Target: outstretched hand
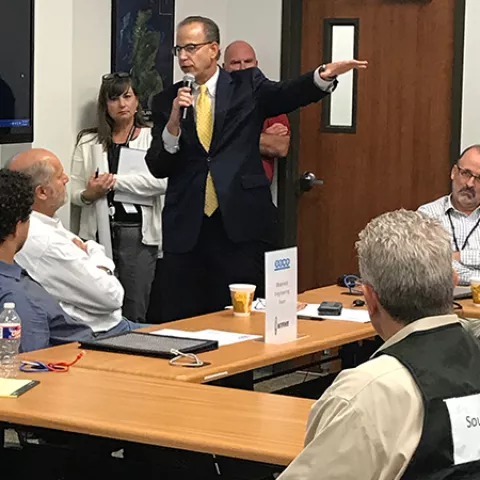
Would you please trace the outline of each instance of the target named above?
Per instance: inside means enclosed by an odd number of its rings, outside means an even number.
[[[351,59],[353,60],[348,60],[335,62],[331,63],[325,65],[325,70],[320,73],[321,78],[325,80],[329,80],[338,76],[346,73],[354,69],[367,69],[368,65],[368,61],[362,61]]]

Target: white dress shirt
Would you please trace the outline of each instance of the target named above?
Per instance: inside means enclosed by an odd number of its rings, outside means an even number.
[[[355,368],[342,371],[331,386],[312,407],[308,422],[304,449],[280,476],[279,480],[400,480],[419,444],[423,429],[424,407],[421,393],[411,374],[396,358],[385,354],[364,363]],[[425,331],[458,322],[456,314],[420,319],[404,327],[387,341],[379,350],[384,350],[415,332]]]
[[[418,211],[430,217],[438,220],[451,236],[451,242],[453,251],[457,250],[454,239],[456,238],[460,254],[460,262],[453,260],[453,267],[459,275],[459,285],[470,285],[470,279],[474,276],[480,276],[480,223],[480,206],[469,215],[461,212],[454,208],[451,201],[451,195],[447,195],[433,202],[420,206]],[[466,244],[465,242],[471,231],[472,232]]]
[[[162,133],[162,137],[165,149],[168,153],[175,154],[179,149],[179,141],[181,134],[181,130],[178,136],[173,136],[168,130],[166,126]],[[212,114],[214,115],[215,109],[215,97],[220,70],[218,67],[215,73],[206,83],[208,95],[211,101]],[[326,81],[321,78],[319,68],[317,68],[314,73],[314,82],[318,88],[324,91],[329,92],[334,88],[334,81]],[[199,86],[195,81],[192,86],[192,94],[194,98],[193,104],[194,112],[195,110],[196,100],[200,92]]]
[[[34,211],[31,216],[29,233],[26,243],[15,258],[18,264],[23,268],[54,297],[72,318],[84,322],[96,333],[108,331],[123,321],[121,308],[125,291],[117,278],[106,270],[113,272],[115,268],[113,261],[105,255],[104,247],[93,241],[86,241],[87,252],[73,243],[73,239],[78,237],[63,227],[61,221],[55,217],[50,217]]]

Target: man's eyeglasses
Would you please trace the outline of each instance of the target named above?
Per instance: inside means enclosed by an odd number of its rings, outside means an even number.
[[[214,42],[206,42],[202,43],[194,44],[192,43],[182,46],[177,45],[172,48],[172,52],[174,56],[178,56],[181,52],[183,50],[189,55],[193,55],[195,52],[201,48],[206,45],[212,44]]]
[[[116,79],[123,79],[130,78],[130,73],[126,72],[111,72],[113,73],[104,74],[102,77],[102,81],[110,81]]]
[[[480,184],[480,175],[473,174],[470,170],[464,168],[459,166],[460,165],[456,164],[456,167],[460,175],[465,181],[469,181],[471,178],[475,178],[474,179],[477,184]]]

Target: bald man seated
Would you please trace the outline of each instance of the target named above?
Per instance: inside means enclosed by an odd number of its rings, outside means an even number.
[[[275,160],[285,157],[288,153],[290,141],[290,125],[287,115],[282,114],[275,117],[267,118],[264,123],[259,146],[265,173],[271,183],[273,179]],[[244,41],[235,41],[228,45],[225,51],[223,68],[228,72],[250,68],[259,66],[255,51],[251,45]]]
[[[42,149],[31,149],[16,156],[9,165],[10,170],[22,172],[30,177],[34,193],[34,200],[28,236],[23,248],[17,254],[15,258],[17,262],[33,279],[44,287],[60,304],[63,309],[71,318],[88,326],[93,335],[114,334],[125,332],[141,326],[123,318],[121,309],[124,293],[123,287],[114,275],[115,266],[112,260],[106,256],[103,246],[93,241],[85,242],[64,227],[55,213],[67,202],[66,188],[69,178],[64,171],[61,161],[50,151]]]

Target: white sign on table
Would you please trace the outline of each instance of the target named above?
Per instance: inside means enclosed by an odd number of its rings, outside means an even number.
[[[282,343],[297,340],[297,299],[298,289],[297,282],[298,278],[297,273],[297,247],[265,253],[266,310],[265,337],[265,343]]]

